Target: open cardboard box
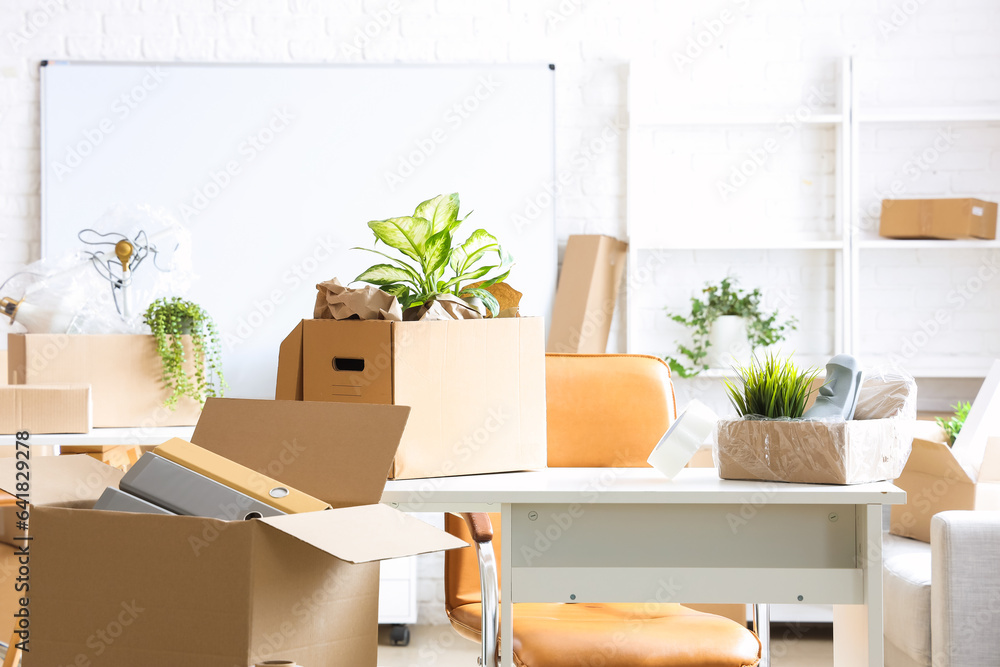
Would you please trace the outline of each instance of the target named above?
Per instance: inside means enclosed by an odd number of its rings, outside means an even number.
[[[378,560],[466,546],[465,542],[378,502],[409,411],[407,407],[221,399],[209,399],[192,441],[332,504],[332,510],[231,522],[196,517],[108,512],[89,509],[106,486],[116,486],[123,473],[84,455],[33,460],[32,464],[30,650],[25,656],[25,667],[68,665],[167,667],[240,667],[280,658],[315,666],[375,667],[377,650]],[[11,489],[15,472],[12,460],[0,462],[0,488]]]
[[[542,318],[520,317],[477,320],[404,322],[313,319],[302,320],[280,346],[276,393],[276,399],[402,405],[413,408],[390,472],[390,478],[401,479],[528,470],[547,467],[544,337]]]
[[[890,533],[930,543],[930,519],[939,512],[949,510],[1000,510],[1000,361],[995,361],[972,406],[964,425],[953,446],[949,446],[947,434],[935,424],[923,422],[914,440],[911,455],[895,484],[907,493],[906,504],[893,506],[891,512]]]

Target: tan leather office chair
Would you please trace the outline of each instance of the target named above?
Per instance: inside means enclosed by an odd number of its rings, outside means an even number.
[[[519,603],[514,605],[514,663],[521,667],[566,667],[592,664],[607,667],[749,667],[760,664],[761,644],[755,634],[734,621],[673,604],[563,604]],[[645,467],[649,452],[676,417],[676,404],[668,366],[659,358],[640,355],[559,355],[546,355],[548,419],[548,466],[553,467]],[[446,610],[453,627],[463,636],[483,643],[482,665],[493,667],[497,664],[496,638],[499,613],[497,570],[500,536],[494,529],[499,526],[499,514],[446,515],[446,530],[473,543],[476,548],[447,551],[445,563]]]

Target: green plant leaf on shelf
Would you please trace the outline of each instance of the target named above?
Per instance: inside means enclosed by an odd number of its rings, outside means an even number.
[[[738,288],[738,278],[728,276],[716,284],[707,282],[700,295],[690,299],[690,311],[688,315],[667,312],[670,319],[691,329],[692,340],[690,346],[678,345],[679,356],[672,358],[681,377],[692,377],[709,367],[702,361],[707,355],[713,323],[721,316],[740,316],[746,321],[748,343],[752,351],[773,345],[785,339],[787,332],[797,329],[797,321],[794,317],[780,322],[778,311],[766,312],[761,307],[762,292],[759,288],[748,291]],[[686,357],[689,365],[684,365],[679,357]]]

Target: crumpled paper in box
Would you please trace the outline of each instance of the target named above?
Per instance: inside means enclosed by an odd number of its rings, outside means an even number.
[[[359,288],[344,287],[336,277],[316,285],[318,291],[313,315],[314,319],[332,319],[337,320],[352,319],[402,321],[402,309],[396,297],[389,294],[372,285],[365,285]]]

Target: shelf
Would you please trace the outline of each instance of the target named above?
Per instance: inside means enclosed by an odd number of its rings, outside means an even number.
[[[948,357],[930,357],[915,360],[911,363],[904,363],[903,368],[917,379],[980,379],[985,378],[991,366],[993,360],[988,357],[974,358]],[[889,366],[889,359],[869,356],[862,353],[861,358],[864,366],[869,368],[877,366]]]
[[[858,242],[858,247],[862,249],[906,249],[911,250],[944,249],[954,250],[961,249],[974,249],[979,250],[1000,249],[1000,241],[992,240],[946,240],[924,239],[866,239]]]
[[[757,239],[744,241],[723,239],[718,241],[686,242],[687,241],[665,243],[661,245],[656,242],[646,243],[632,239],[630,241],[637,250],[842,250],[845,242],[838,240],[821,240],[787,241],[769,242]]]
[[[794,109],[783,112],[767,112],[738,114],[703,113],[679,114],[649,114],[635,113],[630,118],[630,125],[637,127],[672,127],[709,126],[775,126],[786,123],[797,125],[834,125],[845,121],[845,117],[839,113],[816,113],[802,119],[796,118]]]
[[[972,122],[1000,122],[1000,108],[990,107],[972,107],[968,108],[937,108],[915,109],[911,108],[871,110],[858,112],[855,117],[859,123],[885,123],[898,122],[907,123]]]

